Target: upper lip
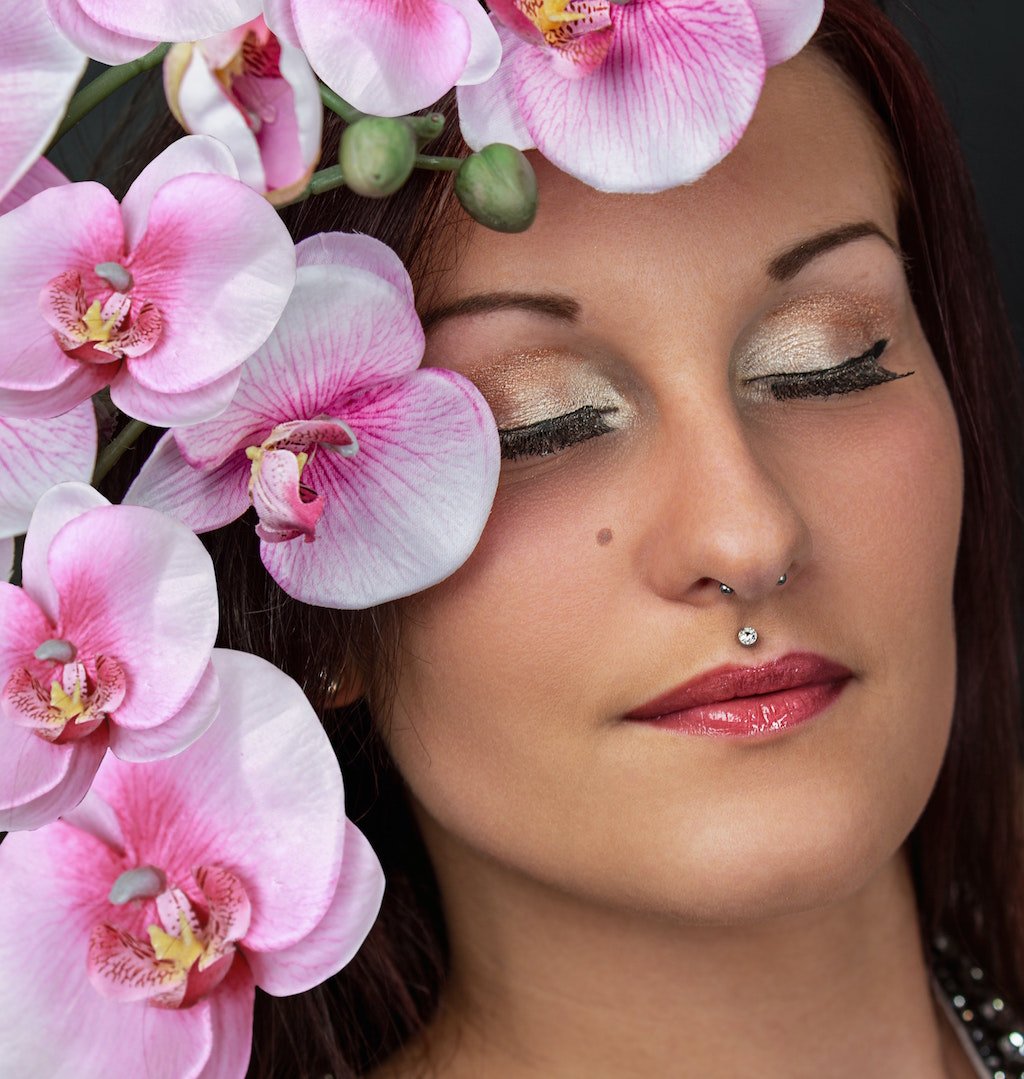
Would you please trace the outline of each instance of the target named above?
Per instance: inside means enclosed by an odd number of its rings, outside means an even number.
[[[626,718],[637,719],[654,718],[698,706],[719,703],[736,698],[755,696],[850,677],[853,672],[842,664],[817,654],[808,652],[792,652],[772,661],[753,667],[744,667],[728,664],[714,668],[627,713]]]

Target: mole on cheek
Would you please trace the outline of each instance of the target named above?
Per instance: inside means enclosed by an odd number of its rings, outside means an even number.
[[[613,538],[612,530],[608,528],[603,528],[597,532],[596,537],[597,543],[602,546],[610,543]]]

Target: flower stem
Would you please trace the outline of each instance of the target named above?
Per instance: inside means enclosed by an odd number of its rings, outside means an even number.
[[[98,485],[142,433],[148,429],[149,425],[139,420],[131,420],[111,441],[104,449],[98,457],[92,480],[93,487]]]
[[[320,94],[323,104],[347,123],[351,124],[367,115],[345,101],[325,84],[320,83]]]
[[[71,101],[64,119],[50,145],[50,149],[74,126],[93,109],[123,85],[139,74],[152,68],[161,62],[172,44],[165,41],[143,56],[124,64],[108,68],[75,94]]]
[[[420,154],[415,157],[415,167],[435,171],[456,171],[461,165],[464,158],[454,157],[424,155]]]
[[[412,115],[401,117],[411,128],[418,139],[430,141],[438,137],[443,131],[445,124],[444,114],[437,112],[431,112],[425,115]],[[326,85],[320,83],[320,94],[322,102],[328,109],[350,125],[370,115],[362,112],[344,100]]]
[[[344,185],[344,180],[340,165],[335,165],[315,172],[311,179],[308,188],[303,197],[320,194]]]

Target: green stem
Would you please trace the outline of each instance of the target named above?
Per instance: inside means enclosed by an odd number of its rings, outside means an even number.
[[[93,109],[123,85],[139,74],[152,68],[161,62],[169,49],[171,42],[161,44],[145,55],[127,63],[109,68],[90,82],[73,97],[69,105],[66,115],[48,149],[53,147],[65,134]]]
[[[317,195],[344,185],[344,180],[340,164],[317,171],[311,178],[310,183],[304,196]]]
[[[142,433],[148,429],[149,425],[139,420],[131,420],[111,441],[99,455],[92,479],[93,487],[98,485]]]
[[[351,124],[367,115],[356,109],[323,83],[320,83],[320,90],[321,100],[326,107],[344,120],[347,124]]]
[[[421,154],[416,156],[415,161],[415,167],[429,170],[440,171],[456,171],[462,164],[463,158],[426,155]]]

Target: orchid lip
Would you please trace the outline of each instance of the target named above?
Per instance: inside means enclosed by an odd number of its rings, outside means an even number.
[[[802,686],[850,678],[854,673],[843,664],[814,653],[793,652],[755,667],[744,667],[728,664],[714,668],[627,713],[626,719],[652,719],[689,708],[719,703],[742,697],[757,696]]]

